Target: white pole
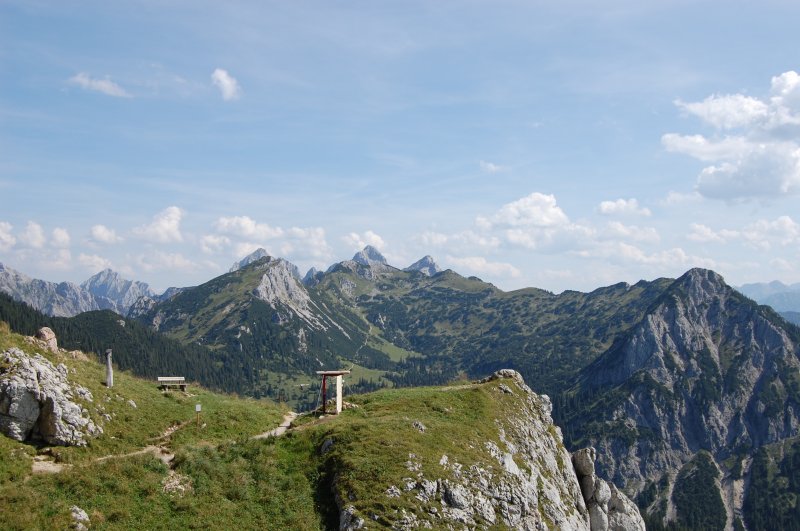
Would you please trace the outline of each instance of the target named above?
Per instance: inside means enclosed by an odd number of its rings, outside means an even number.
[[[108,388],[113,387],[113,378],[112,355],[112,349],[106,350],[107,374],[107,378],[106,383]]]
[[[342,409],[342,376],[337,374],[336,379],[336,414],[341,413]]]

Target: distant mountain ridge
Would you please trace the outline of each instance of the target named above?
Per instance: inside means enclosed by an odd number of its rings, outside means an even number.
[[[743,285],[737,288],[740,292],[762,304],[768,305],[780,312],[800,312],[800,283],[796,283],[791,285],[787,285],[779,281],[774,281],[767,283],[755,283]]]

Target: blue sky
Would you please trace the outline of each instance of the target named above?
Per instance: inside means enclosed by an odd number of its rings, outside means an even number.
[[[40,279],[81,281],[106,266],[160,289],[200,283],[226,271],[235,260],[260,246],[306,270],[343,260],[368,243],[378,247],[394,266],[404,267],[428,253],[442,266],[513,289],[531,285],[557,291],[677,275],[694,266],[713,268],[733,284],[774,280],[800,282],[800,31],[799,2],[484,1],[220,2],[191,1],[61,2],[3,0],[0,13],[0,262]]]

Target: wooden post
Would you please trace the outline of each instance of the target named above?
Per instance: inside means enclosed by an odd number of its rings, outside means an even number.
[[[112,355],[112,349],[107,349],[106,352],[107,377],[106,382],[107,387],[109,388],[113,387],[113,378]]]
[[[200,426],[200,420],[201,404],[197,403],[195,408],[196,414],[196,422],[198,429]]]

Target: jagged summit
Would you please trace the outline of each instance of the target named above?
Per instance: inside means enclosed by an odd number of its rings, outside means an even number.
[[[98,299],[98,304],[102,307],[107,307],[122,315],[126,315],[135,302],[142,297],[155,297],[155,294],[148,284],[140,281],[131,281],[124,278],[118,273],[108,268],[97,273],[79,285]]]
[[[270,254],[263,248],[259,248],[233,264],[229,270],[229,272],[234,272],[256,261],[266,257],[270,257]]]
[[[363,265],[371,266],[377,264],[384,265],[388,265],[385,257],[374,247],[368,244],[364,249],[360,251],[353,256],[352,260]]]
[[[427,255],[422,258],[403,270],[406,271],[418,271],[428,276],[432,276],[442,271],[442,270],[430,255]]]

